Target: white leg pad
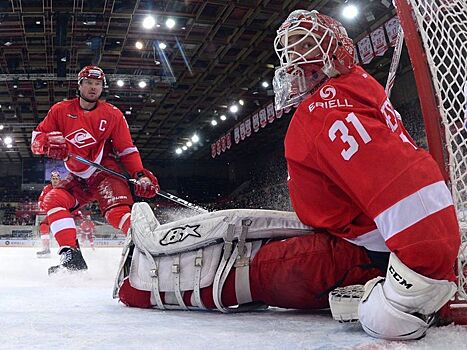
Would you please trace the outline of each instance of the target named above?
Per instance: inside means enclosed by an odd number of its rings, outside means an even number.
[[[434,280],[419,274],[404,265],[395,255],[391,253],[386,279],[378,278],[369,281],[365,286],[365,292],[359,306],[358,315],[363,328],[369,335],[379,338],[394,340],[411,340],[423,337],[434,319],[434,314],[455,294],[456,288],[455,283],[444,280]]]
[[[367,299],[360,304],[358,311],[359,315],[359,319],[365,332],[371,336],[378,338],[382,338],[390,340],[405,340],[418,339],[423,337],[429,325],[421,319],[412,315],[398,310],[388,301],[384,294],[383,287],[383,279],[375,279],[367,282],[366,288],[371,288]]]

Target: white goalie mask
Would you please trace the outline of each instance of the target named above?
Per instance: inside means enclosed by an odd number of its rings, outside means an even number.
[[[280,67],[276,69],[273,84],[275,98],[276,110],[298,105],[304,97],[321,85],[328,79],[347,72],[355,63],[355,52],[352,40],[347,35],[346,31],[339,22],[316,11],[298,10],[292,12],[278,30],[274,43],[274,47],[280,61]]]

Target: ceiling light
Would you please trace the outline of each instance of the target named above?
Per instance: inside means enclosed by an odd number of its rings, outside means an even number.
[[[135,44],[135,47],[140,50],[143,48],[143,43],[141,41],[137,41]]]
[[[194,134],[191,139],[193,143],[195,143],[199,142],[199,138],[198,135]]]
[[[124,81],[120,79],[118,80],[117,81],[117,86],[119,87],[123,87],[124,85]]]
[[[186,144],[187,147],[191,147],[193,145],[191,141],[188,141]]]
[[[17,89],[18,87],[17,83],[16,85],[15,83],[13,86],[14,89]]]
[[[275,68],[274,64],[266,64],[266,67],[270,69],[274,69]]]
[[[0,130],[3,130],[4,129],[4,125],[0,124]]]
[[[237,113],[239,109],[237,105],[235,104],[231,106],[230,105],[229,109],[231,113]]]
[[[159,48],[162,50],[166,49],[167,46],[164,42],[160,42],[159,44]]]
[[[115,95],[114,94],[115,98],[120,99],[120,96],[119,95]]]
[[[244,105],[244,101],[241,99],[238,101],[241,106],[243,106]]]
[[[145,29],[151,29],[155,26],[156,22],[155,18],[153,16],[149,15],[145,17],[142,24]]]
[[[269,83],[267,81],[263,81],[261,85],[263,85],[261,86],[265,88],[269,87]]]
[[[40,25],[42,23],[39,21],[34,22],[38,25]]]
[[[211,120],[211,124],[212,126],[216,126],[218,124],[216,120],[212,119],[214,120]]]
[[[4,138],[4,143],[7,145],[11,144],[13,140],[12,139],[10,136],[8,136]]]
[[[184,151],[188,149],[187,148],[186,146],[182,146],[182,150]]]
[[[225,115],[221,115],[220,118],[223,122],[224,121],[227,119]]]
[[[12,42],[8,41],[4,43],[4,46],[11,46],[12,44]]]
[[[141,88],[145,88],[147,85],[148,84],[144,81],[140,81],[138,84],[139,87]]]
[[[342,13],[343,17],[347,19],[354,19],[358,14],[358,9],[355,5],[349,4],[343,8]]]
[[[177,148],[175,151],[175,153],[179,155],[180,154],[182,153],[182,149],[181,148]]]
[[[131,115],[132,112],[130,110],[126,110],[128,111],[125,111],[125,115]]]
[[[12,148],[12,144],[7,144],[6,147],[8,148]]]
[[[168,18],[165,23],[168,28],[171,29],[174,27],[176,23],[174,19],[170,18]]]

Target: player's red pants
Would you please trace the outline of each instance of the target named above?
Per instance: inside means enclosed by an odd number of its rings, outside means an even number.
[[[253,301],[262,302],[270,306],[304,309],[316,309],[328,307],[328,292],[335,287],[356,284],[363,284],[367,281],[377,276],[383,276],[386,272],[372,266],[369,258],[365,250],[344,240],[329,235],[325,233],[317,233],[311,235],[270,242],[261,248],[252,261],[250,267],[250,285]],[[128,278],[123,284],[119,292],[120,299],[124,304],[135,307],[150,308],[150,292],[138,290],[130,286]],[[227,279],[222,294],[222,303],[226,306],[236,305],[235,288],[235,273],[233,269]],[[201,294],[204,305],[209,308],[215,308],[213,300],[211,287],[201,289]],[[186,304],[190,306],[191,292],[185,292],[183,297]]]
[[[76,227],[71,214],[70,210],[84,205],[97,199],[102,213],[110,224],[126,233],[130,226],[130,218],[131,206],[133,202],[132,196],[128,184],[124,180],[104,172],[98,170],[88,179],[82,179],[71,174],[55,188],[48,192],[43,201],[43,206],[47,213],[50,229],[60,246],[76,247]],[[114,170],[119,171],[117,164],[112,159],[108,159],[102,164]]]

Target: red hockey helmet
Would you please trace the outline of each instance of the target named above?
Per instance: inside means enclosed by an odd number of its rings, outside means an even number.
[[[341,23],[331,17],[321,14],[317,11],[295,10],[288,17],[278,30],[274,43],[275,50],[280,60],[280,67],[276,69],[273,85],[276,98],[276,110],[296,105],[308,94],[321,85],[328,79],[348,72],[355,63],[355,50],[352,39],[350,39]]]
[[[81,84],[82,80],[85,79],[94,79],[103,81],[103,85],[104,87],[107,85],[105,75],[103,71],[100,67],[92,65],[89,65],[82,68],[78,75],[78,84]]]

